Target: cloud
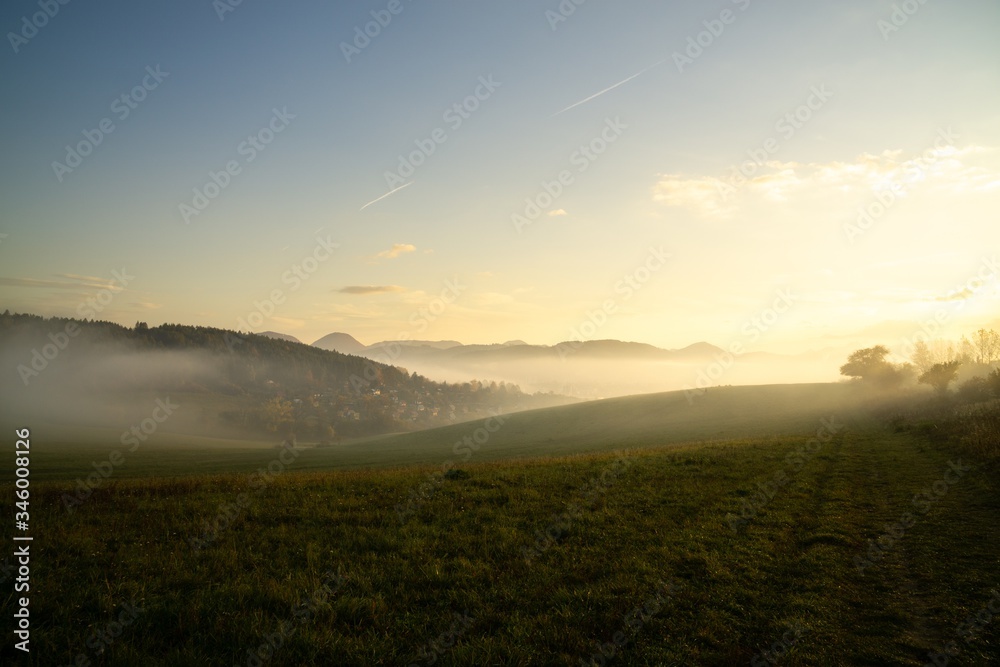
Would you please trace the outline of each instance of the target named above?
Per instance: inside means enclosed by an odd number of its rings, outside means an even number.
[[[660,180],[653,186],[653,201],[671,206],[687,208],[707,217],[727,217],[735,208],[731,205],[727,205],[723,197],[724,182],[720,179],[708,176],[691,178],[674,174],[660,175]]]
[[[373,258],[382,259],[394,259],[404,254],[413,252],[418,248],[411,244],[404,244],[396,243],[388,250],[377,253]]]
[[[549,211],[547,215],[551,217],[559,217],[568,215],[567,211],[561,208]]]
[[[362,295],[401,292],[405,291],[404,287],[393,285],[378,286],[374,285],[366,286],[346,286],[338,290],[338,292],[346,294]]]
[[[152,310],[158,309],[162,307],[162,304],[152,302],[144,301],[140,301],[136,302],[129,302],[128,305],[136,308]]]
[[[975,291],[968,287],[947,295],[933,297],[932,301],[943,302],[947,302],[964,301],[970,299],[975,295]]]
[[[887,150],[877,154],[862,153],[852,161],[834,161],[826,163],[807,163],[772,161],[761,164],[748,161],[722,178],[708,175],[662,174],[652,188],[653,202],[688,209],[706,218],[729,218],[747,203],[779,204],[823,197],[863,196],[891,189],[902,196],[917,191],[950,196],[974,193],[986,193],[1000,190],[1000,169],[973,163],[976,158],[993,153],[994,149],[978,146],[957,147],[947,146],[930,150],[921,155],[906,157],[901,150]]]

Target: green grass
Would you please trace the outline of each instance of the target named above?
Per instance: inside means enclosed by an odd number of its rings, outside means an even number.
[[[432,465],[388,469],[282,473],[255,491],[247,475],[191,476],[171,479],[113,478],[70,514],[59,501],[69,481],[38,483],[32,498],[32,646],[31,665],[68,664],[81,652],[94,664],[189,665],[241,664],[287,621],[294,629],[264,664],[411,665],[438,637],[451,646],[437,653],[437,665],[578,665],[621,631],[628,640],[609,665],[745,665],[795,626],[801,634],[780,665],[922,665],[956,635],[956,626],[989,602],[991,588],[1000,587],[1000,491],[989,461],[913,430],[894,432],[874,422],[837,413],[849,427],[804,456],[797,472],[788,461],[820,428],[818,417],[789,409],[774,431],[797,429],[798,435],[753,435],[706,444],[675,444],[697,432],[699,439],[724,439],[732,428],[753,428],[753,411],[775,402],[767,387],[743,417],[721,415],[697,429],[692,415],[656,436],[657,420],[640,404],[662,405],[663,396],[609,402],[608,415],[636,407],[618,423],[635,422],[631,435],[580,435],[584,446],[600,449],[628,448],[625,467],[611,451],[500,462],[486,460],[486,448],[527,456],[512,444],[540,413],[511,419],[458,474],[445,479],[435,450]],[[958,455],[971,467],[876,563],[859,572],[854,560],[913,504],[912,497],[940,480]],[[538,421],[537,434],[556,454],[564,439],[590,432],[602,416],[592,404],[588,410],[555,412],[568,434]],[[986,664],[1000,660],[1000,619],[995,620],[949,664]],[[95,628],[106,627],[131,600],[144,610],[99,657],[87,642]],[[192,549],[190,537],[207,537],[202,525],[248,491],[247,505],[201,549]],[[299,622],[293,607],[320,590],[329,571],[341,573],[340,584],[326,578],[332,594]],[[525,551],[569,509],[575,518],[557,527],[558,540],[526,560]],[[758,485],[773,480],[780,470],[790,479],[766,504],[754,500]],[[404,522],[397,511],[423,483],[426,491]],[[729,528],[746,501],[758,511],[741,529]],[[629,627],[626,620],[643,603],[656,612]],[[2,494],[4,510],[12,513],[10,484]],[[13,656],[9,637],[0,656]]]

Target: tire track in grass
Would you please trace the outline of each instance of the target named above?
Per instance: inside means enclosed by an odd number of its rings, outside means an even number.
[[[846,456],[843,468],[844,475],[837,491],[845,510],[839,521],[853,538],[834,564],[844,579],[843,595],[829,595],[819,598],[820,604],[843,619],[838,636],[846,638],[854,645],[844,645],[845,654],[860,664],[924,664],[925,652],[941,634],[934,617],[935,598],[913,557],[913,549],[942,539],[937,527],[963,508],[968,499],[957,493],[944,499],[923,516],[914,510],[912,496],[940,479],[948,464],[948,455],[919,446],[911,437],[894,435],[870,429],[858,438]],[[886,547],[878,561],[860,571],[854,557],[866,553],[870,540],[880,540]],[[899,530],[909,522],[900,520],[908,512],[916,518],[912,526]],[[820,511],[830,515],[832,507],[826,503]]]
[[[713,568],[703,566],[706,560],[730,572],[729,587],[742,583],[746,590],[730,592],[738,607],[741,602],[758,612],[756,619],[735,619],[727,639],[729,647],[717,647],[726,660],[748,660],[747,650],[765,648],[791,620],[800,620],[810,631],[784,665],[849,660],[861,664],[919,664],[921,654],[940,633],[930,621],[929,606],[918,599],[920,591],[907,550],[906,537],[869,576],[860,577],[852,560],[869,538],[880,535],[885,524],[897,521],[915,493],[940,477],[948,458],[938,452],[921,451],[907,438],[893,438],[870,426],[836,439],[797,474],[795,482],[778,493],[742,534],[727,540],[715,534],[701,541],[701,557],[685,557],[705,575]],[[685,522],[685,531],[717,521],[721,523],[732,494],[726,494]],[[701,584],[700,602],[717,607],[725,595],[710,577]],[[742,480],[744,485],[755,481],[751,476]],[[925,539],[918,532],[913,541]]]
[[[740,659],[770,665],[771,661],[794,665],[805,647],[818,640],[813,626],[824,621],[814,602],[813,592],[825,591],[825,586],[815,584],[817,570],[822,564],[815,556],[812,547],[841,543],[844,539],[820,520],[820,510],[826,502],[831,482],[839,473],[836,469],[845,437],[842,433],[829,442],[799,470],[794,473],[794,478],[770,503],[758,519],[758,528],[748,532],[747,538],[769,545],[769,557],[763,580],[767,607],[774,611],[768,616],[758,619],[758,627],[750,628],[749,634],[756,639],[740,650]],[[795,628],[795,648],[783,644],[790,628]],[[743,655],[750,650],[751,656]]]
[[[852,559],[867,536],[877,531],[883,520],[895,520],[899,482],[892,477],[892,467],[886,465],[884,442],[871,442],[867,432],[860,436],[852,435],[828,463],[821,484],[810,506],[814,519],[804,523],[797,538],[803,557],[821,572],[820,582],[803,601],[816,620],[816,641],[827,646],[828,660],[837,654],[858,664],[882,664],[899,660],[901,647],[889,648],[887,641],[915,623],[912,612],[889,593],[897,587],[888,569],[873,576],[861,578],[855,570]],[[876,582],[882,593],[877,599],[872,597]]]

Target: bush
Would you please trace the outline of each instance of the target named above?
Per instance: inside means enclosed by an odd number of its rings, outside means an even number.
[[[992,391],[994,397],[1000,398],[1000,369],[995,369],[991,374],[986,377],[986,380]]]
[[[958,389],[958,395],[961,400],[965,402],[983,402],[991,399],[994,393],[989,381],[986,377],[981,376],[972,378],[961,384]]]

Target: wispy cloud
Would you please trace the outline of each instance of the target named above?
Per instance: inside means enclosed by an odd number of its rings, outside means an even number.
[[[57,276],[68,280],[51,280],[24,278],[14,278],[0,277],[0,285],[15,287],[61,289],[74,289],[86,288],[107,289],[115,292],[124,289],[113,281],[98,277],[82,276],[71,274],[56,274]]]
[[[405,288],[395,285],[361,285],[357,286],[345,286],[336,291],[340,293],[358,295],[378,294],[385,293],[404,292]]]
[[[561,208],[550,211],[546,214],[550,217],[559,217],[568,215],[567,211]]]
[[[604,89],[586,98],[574,103],[555,113],[551,117],[557,116],[578,106],[582,105],[615,89],[636,78],[651,69],[665,62],[665,60],[661,60],[611,86]]]
[[[404,254],[413,252],[418,248],[411,244],[406,244],[398,243],[393,245],[390,249],[377,253],[373,258],[380,259],[394,259]]]
[[[720,179],[709,176],[690,177],[679,174],[662,174],[653,188],[653,201],[669,206],[687,208],[707,217],[727,217],[733,212],[734,206],[726,204],[721,193],[725,183]]]
[[[900,150],[887,150],[877,154],[864,153],[851,161],[837,161],[826,163],[807,163],[772,161],[757,166],[750,178],[742,178],[735,172],[727,178],[704,175],[661,174],[651,190],[654,202],[689,209],[707,218],[726,218],[734,214],[740,206],[755,198],[764,203],[784,203],[797,198],[854,195],[879,192],[890,188],[903,194],[920,191],[949,195],[984,193],[1000,190],[1000,169],[973,163],[976,157],[991,153],[992,149],[975,146],[960,148],[949,146],[918,157],[905,157]]]

